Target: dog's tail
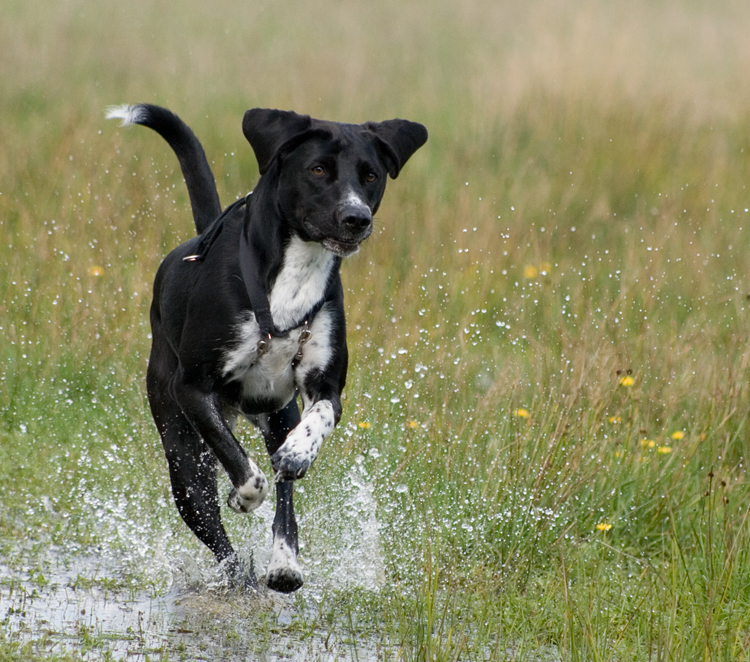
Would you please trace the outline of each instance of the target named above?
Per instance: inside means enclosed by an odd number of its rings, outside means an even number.
[[[121,126],[139,124],[150,128],[160,134],[170,145],[178,158],[188,190],[194,221],[199,235],[221,214],[221,207],[214,177],[201,144],[190,128],[175,114],[164,108],[149,104],[111,106],[106,113],[107,119],[122,119]]]

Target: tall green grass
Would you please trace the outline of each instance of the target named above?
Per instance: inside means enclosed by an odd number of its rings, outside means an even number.
[[[750,63],[746,3],[606,2],[416,2],[283,4],[183,3],[180,8],[139,0],[125,4],[58,3],[42,12],[28,3],[8,2],[2,11],[0,163],[0,543],[6,564],[22,564],[32,548],[53,543],[74,550],[124,548],[123,570],[134,588],[146,582],[130,544],[136,529],[152,554],[157,531],[174,531],[173,548],[198,549],[170,506],[166,471],[144,399],[150,283],[162,256],[193,233],[187,198],[174,158],[156,136],[144,130],[122,130],[102,119],[105,105],[146,100],[167,105],[188,121],[205,144],[225,204],[252,188],[258,171],[240,130],[241,114],[250,106],[282,107],[346,122],[404,116],[427,124],[431,139],[389,187],[373,238],[343,268],[352,359],[342,424],[326,446],[299,499],[311,552],[316,549],[315,517],[331,508],[354,466],[374,488],[387,583],[379,591],[333,590],[315,604],[318,615],[306,636],[383,637],[382,658],[407,660],[536,659],[555,654],[566,660],[734,660],[749,657],[748,558],[748,342],[750,202],[750,87],[744,77]],[[104,511],[132,533],[122,539],[98,519]],[[231,519],[234,538],[242,538],[246,521]],[[247,447],[262,458],[260,444],[248,431]]]

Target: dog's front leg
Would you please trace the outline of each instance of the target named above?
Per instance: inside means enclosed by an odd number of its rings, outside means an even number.
[[[256,509],[265,499],[269,488],[267,479],[263,472],[247,454],[234,436],[221,411],[218,395],[213,391],[197,388],[184,382],[178,373],[172,385],[173,394],[186,417],[209,446],[225,470],[233,486],[227,501],[228,505],[238,512],[246,513]]]
[[[305,408],[300,423],[291,431],[282,445],[274,454],[271,459],[273,468],[276,473],[276,480],[293,480],[303,477],[317,456],[323,441],[333,430],[341,415],[341,403],[337,394],[328,399],[321,399],[315,402],[305,402]]]
[[[302,571],[297,560],[298,548],[298,529],[294,511],[293,498],[294,483],[290,481],[281,481],[276,484],[276,511],[273,523],[273,554],[266,571],[266,582],[268,587],[279,592],[290,593],[301,587],[303,583]],[[269,454],[273,455],[282,446],[288,435],[301,421],[296,399],[292,399],[284,408],[276,412],[258,417],[257,423],[262,431]]]

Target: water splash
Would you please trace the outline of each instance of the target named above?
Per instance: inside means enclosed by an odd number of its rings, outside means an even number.
[[[385,572],[381,542],[381,525],[378,519],[378,506],[374,493],[373,482],[366,469],[363,456],[357,456],[355,465],[344,476],[335,495],[328,494],[324,501],[316,503],[301,519],[301,529],[304,540],[302,559],[304,569],[310,573],[310,583],[316,588],[363,589],[377,592],[385,583]]]

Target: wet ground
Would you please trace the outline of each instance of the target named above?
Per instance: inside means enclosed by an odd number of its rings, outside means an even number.
[[[257,595],[232,591],[206,554],[166,550],[153,542],[144,548],[143,535],[131,542],[140,549],[125,563],[121,554],[105,548],[101,553],[34,544],[0,558],[0,620],[7,640],[35,641],[43,652],[77,652],[87,659],[148,660],[286,660],[395,659],[389,647],[360,635],[350,636],[325,625],[318,608],[325,595],[337,590],[377,591],[384,580],[376,504],[364,472],[355,467],[345,478],[344,503],[312,510],[299,522],[307,534],[302,558],[306,582],[299,596],[287,596],[262,588]],[[270,556],[273,507],[267,502],[254,514],[254,548],[240,551],[251,555],[260,575]],[[127,544],[128,532],[117,544]]]
[[[262,590],[258,596],[239,595],[207,582],[199,588],[191,588],[178,581],[164,596],[154,597],[106,587],[106,579],[99,584],[82,580],[96,559],[68,559],[46,565],[45,586],[39,586],[40,578],[0,566],[0,612],[4,629],[16,639],[41,641],[40,649],[49,652],[77,651],[89,659],[145,660],[160,659],[165,652],[170,660],[294,660],[383,659],[378,646],[361,640],[344,642],[337,636],[327,636],[325,631],[306,631],[292,622],[315,623],[311,613],[301,614],[290,597]]]

